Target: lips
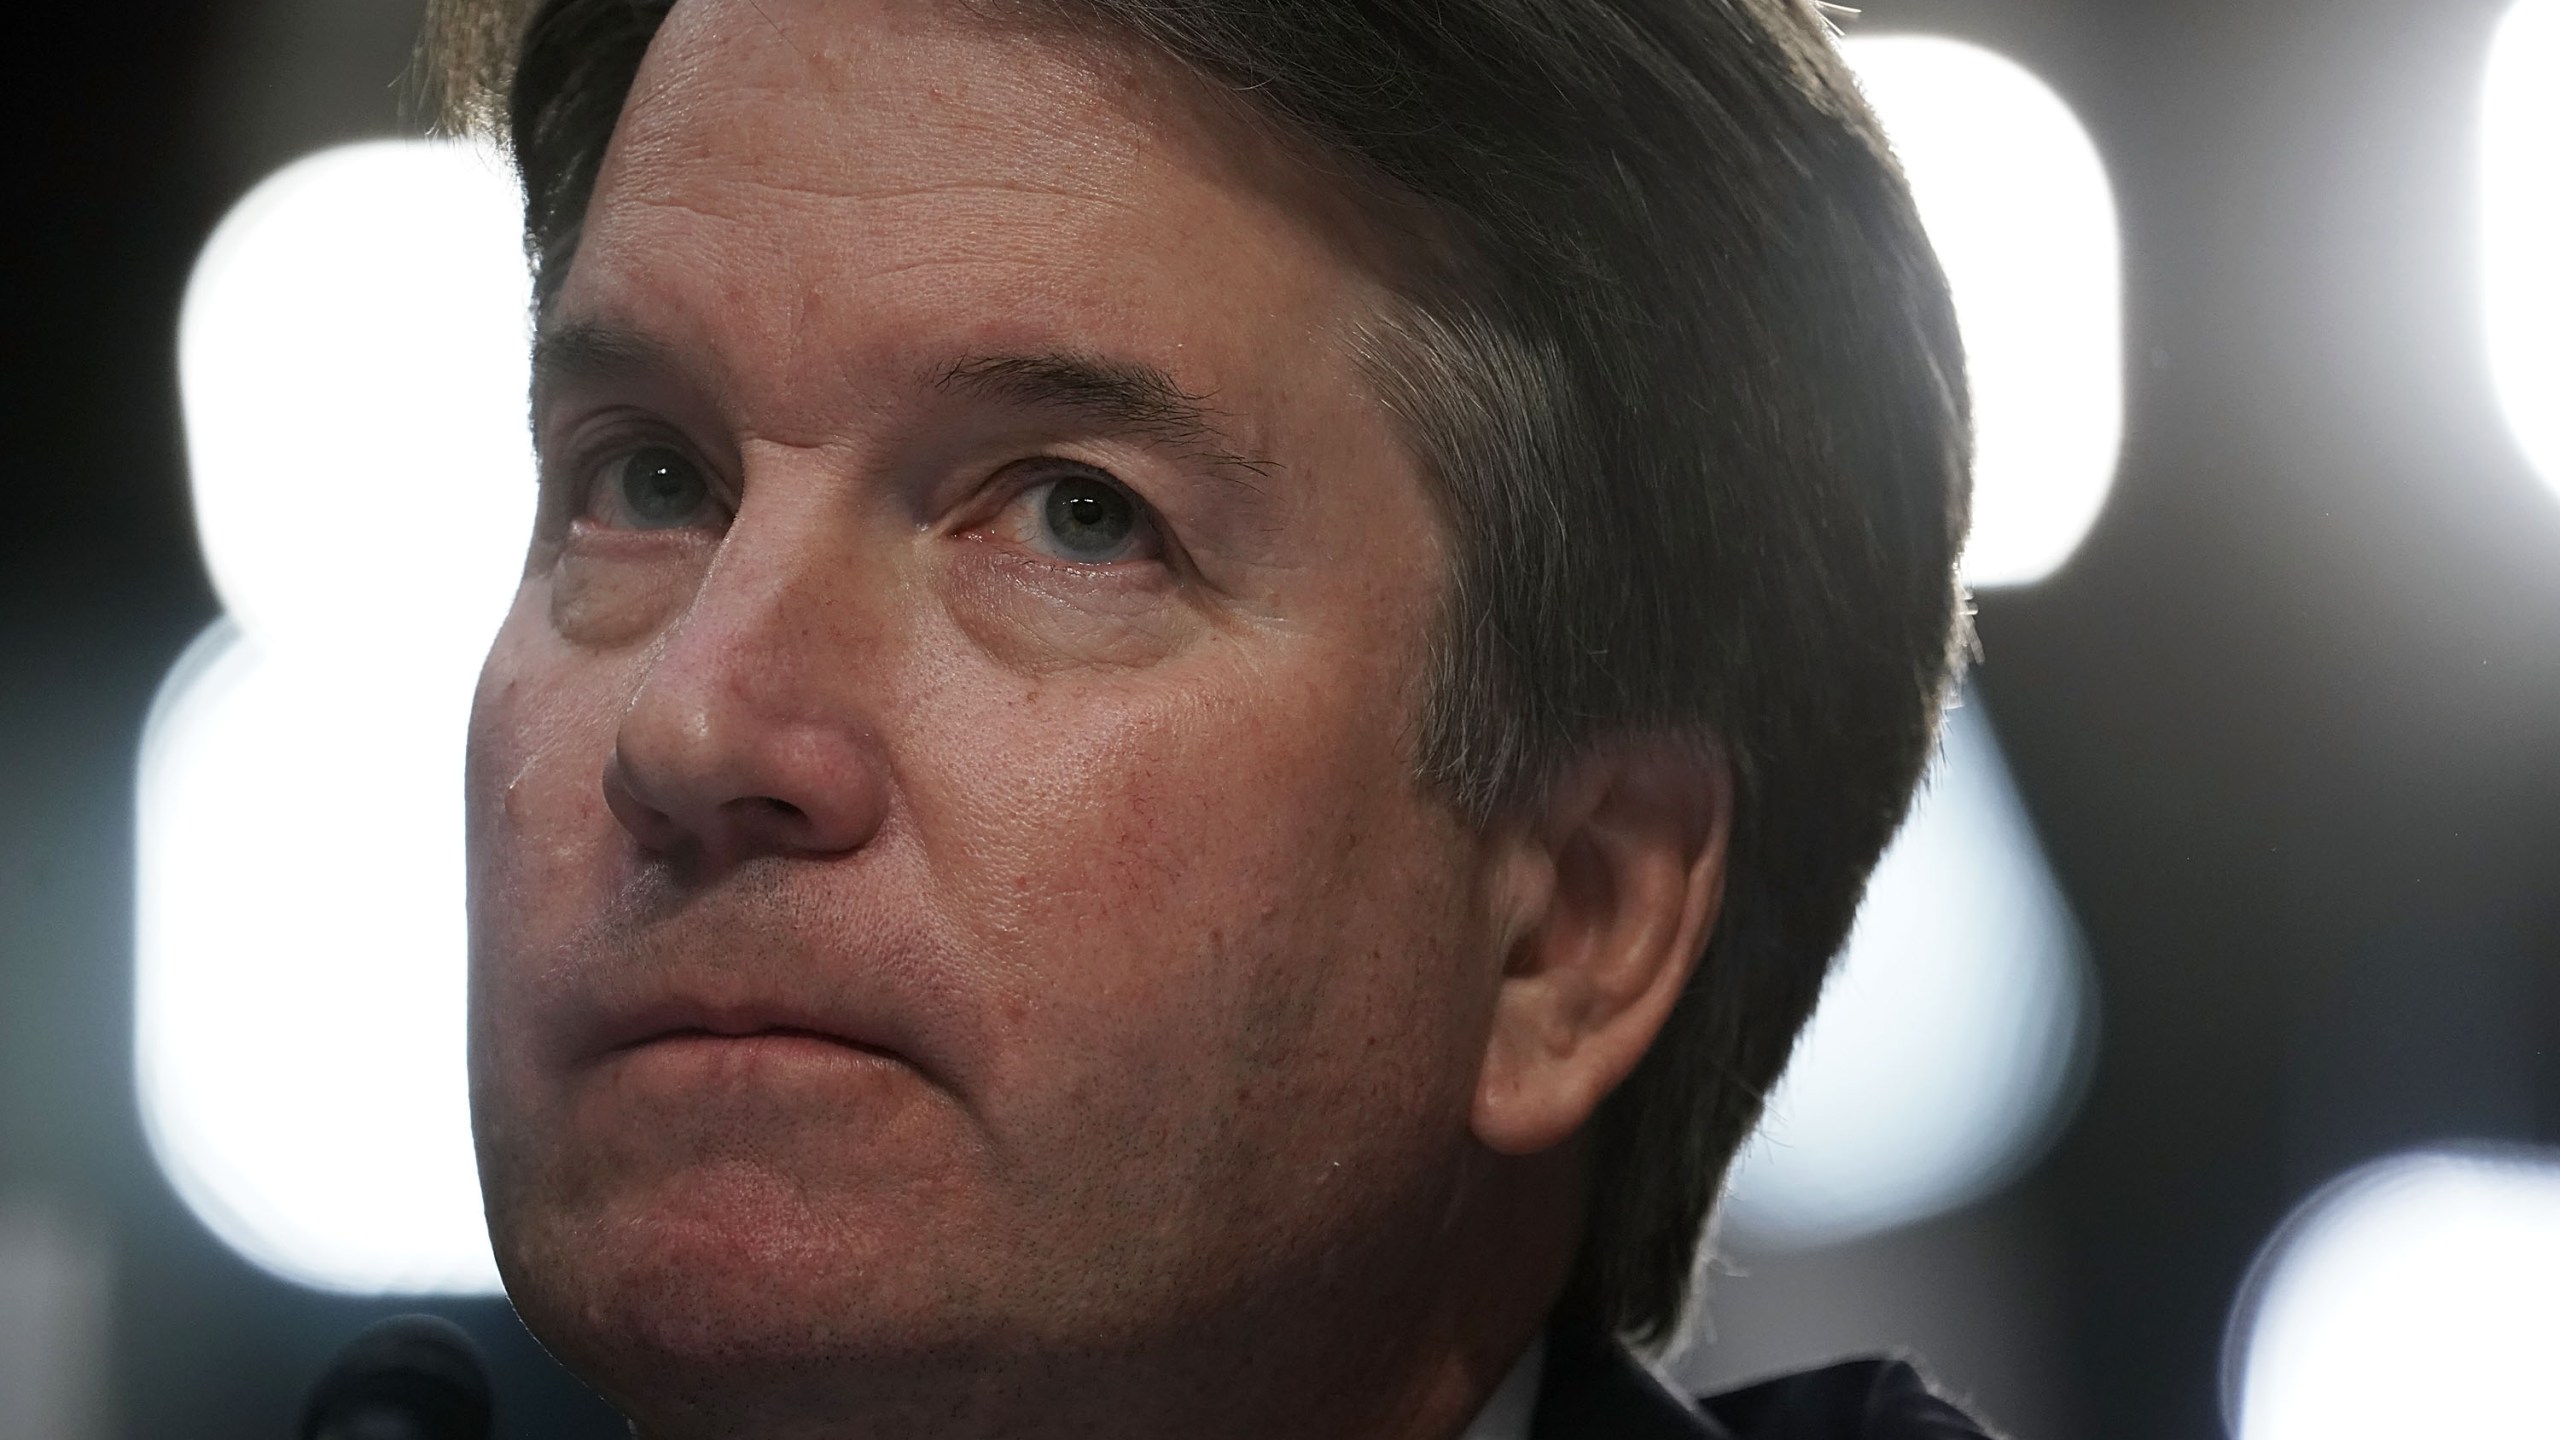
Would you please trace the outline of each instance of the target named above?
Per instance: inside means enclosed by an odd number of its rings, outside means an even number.
[[[907,1057],[884,1036],[814,1007],[770,1000],[710,1000],[699,997],[668,996],[605,1015],[582,1050],[592,1058],[601,1060],[658,1045],[761,1041],[822,1044],[873,1057],[907,1063]]]
[[[981,1050],[972,1033],[983,1008],[964,980],[971,969],[930,936],[911,905],[896,905],[863,891],[829,898],[820,924],[809,902],[783,886],[792,876],[752,871],[701,897],[641,892],[596,914],[535,963],[487,968],[476,1005],[526,1046],[525,1058],[540,1070],[562,1075],[624,1059],[670,1053],[678,1041],[694,1051],[738,1056],[829,1047],[844,1055],[891,1061],[935,1085],[959,1082],[966,1057]]]

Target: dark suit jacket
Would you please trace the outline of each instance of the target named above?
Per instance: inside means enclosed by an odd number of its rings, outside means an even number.
[[[1613,1341],[1560,1330],[1550,1335],[1546,1366],[1532,1428],[1532,1440],[1989,1440],[1988,1433],[1949,1403],[1933,1394],[1912,1366],[1890,1359],[1852,1361],[1767,1382],[1692,1403],[1668,1390]]]

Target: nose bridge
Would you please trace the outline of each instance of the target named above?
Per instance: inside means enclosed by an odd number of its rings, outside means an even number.
[[[840,517],[830,514],[822,496],[782,493],[776,488],[742,505],[695,594],[668,637],[648,676],[675,695],[706,689],[693,703],[743,704],[761,710],[790,710],[817,698],[801,692],[837,668],[812,651],[860,649],[870,643],[853,618],[872,609],[852,592],[861,579]]]
[[[861,593],[876,568],[857,564],[856,536],[824,486],[780,484],[750,489],[689,605],[666,633],[625,710],[604,779],[608,803],[642,847],[721,868],[758,853],[821,854],[856,849],[875,831],[887,802],[887,766],[873,721],[895,622],[877,597]]]

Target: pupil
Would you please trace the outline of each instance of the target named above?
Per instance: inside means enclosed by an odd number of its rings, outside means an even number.
[[[1057,481],[1051,488],[1045,509],[1050,528],[1068,549],[1090,555],[1104,554],[1120,546],[1134,530],[1137,517],[1131,501],[1114,487],[1088,478]]]
[[[622,479],[623,494],[634,518],[644,524],[671,524],[691,518],[707,490],[696,468],[684,457],[669,449],[652,447],[635,453],[624,464]]]

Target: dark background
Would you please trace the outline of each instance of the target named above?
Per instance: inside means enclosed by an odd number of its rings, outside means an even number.
[[[1716,1344],[1682,1364],[1702,1376],[1874,1342],[1915,1342],[2024,1440],[2204,1440],[2220,1433],[2216,1370],[2228,1306],[2253,1253],[2294,1202],[2347,1166],[2403,1145],[2454,1138],[2560,1139],[2560,618],[2560,500],[2528,471],[2493,407],[2477,319],[2473,164],[2479,75],[2500,0],[1874,0],[1859,29],[1928,28],[1989,44],[2036,70],[2077,108],[2111,167],[2125,237],[2129,430],[2114,498],[2076,560],[2044,585],[1982,597],[1980,687],[2092,952],[2104,1025],[2087,1099],[2048,1157],[2019,1184],[1969,1212],[1825,1254],[1735,1258]],[[105,1436],[275,1438],[331,1349],[388,1305],[320,1297],[264,1277],[211,1240],[158,1177],[136,1123],[129,1042],[132,759],[146,705],[166,665],[215,612],[190,531],[175,402],[174,321],[187,267],[226,205],[275,166],[325,142],[396,130],[415,0],[169,0],[152,7],[50,5],[11,24],[0,406],[12,482],[0,491],[0,1197],[63,1217],[106,1259]],[[619,1432],[493,1302],[446,1305],[496,1352],[506,1433],[558,1438]]]

